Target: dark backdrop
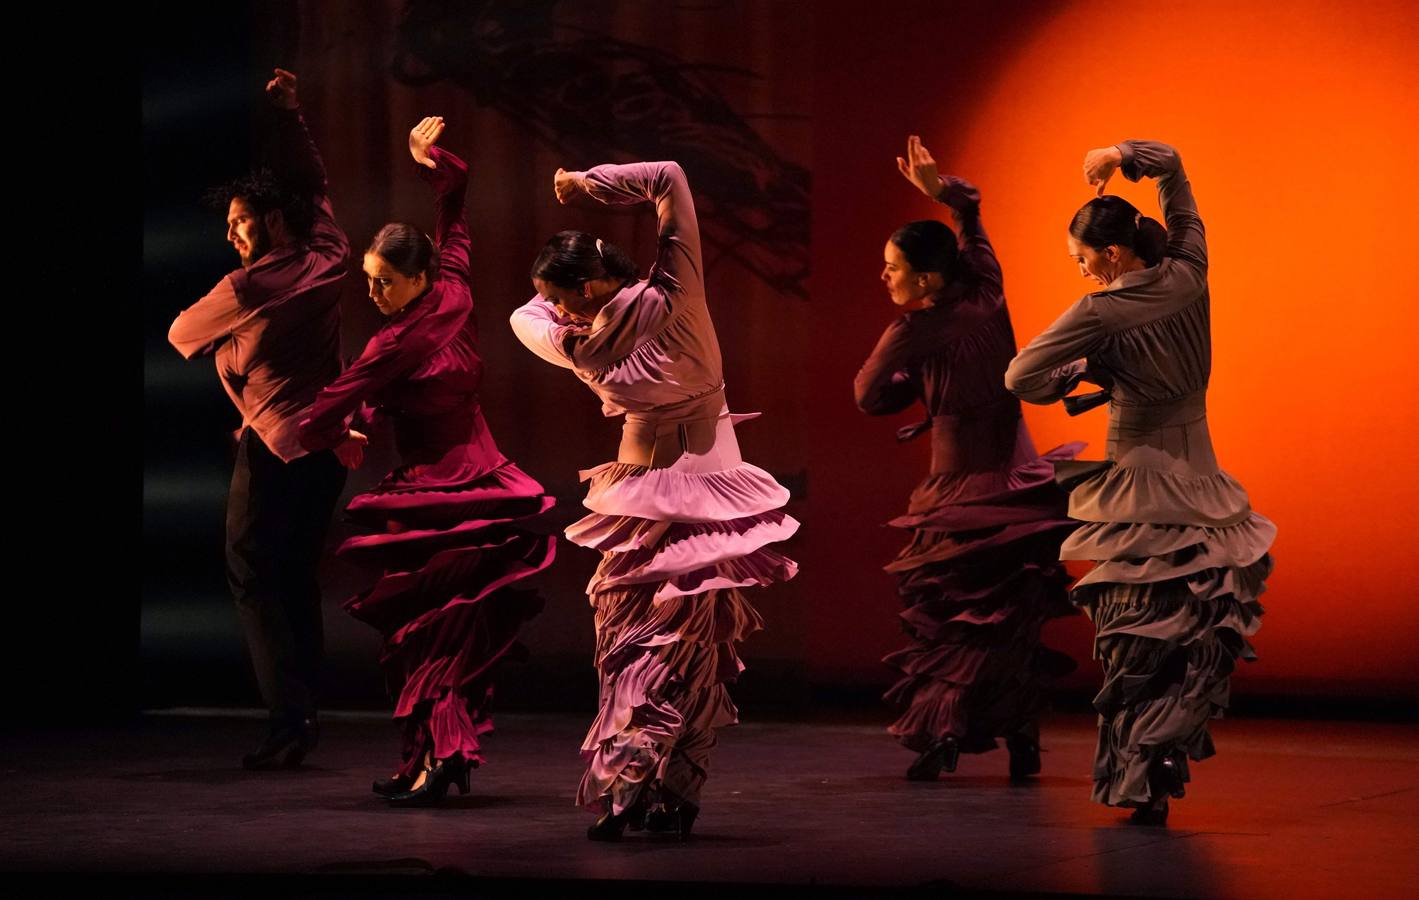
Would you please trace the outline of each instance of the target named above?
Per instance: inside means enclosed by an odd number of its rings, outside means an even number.
[[[739,430],[745,454],[794,490],[789,510],[806,524],[786,550],[803,565],[798,579],[755,595],[768,627],[747,642],[739,696],[747,703],[801,710],[825,703],[870,704],[891,678],[877,660],[900,641],[892,580],[880,570],[906,539],[880,523],[900,513],[927,466],[926,441],[900,447],[891,432],[910,417],[870,421],[853,407],[850,380],[892,312],[876,281],[882,241],[902,221],[931,214],[897,176],[893,161],[908,133],[921,131],[947,169],[983,105],[1011,102],[988,91],[993,72],[1072,6],[1066,0],[936,3],[625,2],[416,3],[261,3],[237,10],[163,5],[149,10],[143,77],[144,231],[143,259],[144,393],[141,679],[132,694],[146,705],[256,702],[223,578],[221,526],[235,416],[209,361],[186,363],[165,343],[167,324],[233,265],[221,216],[198,205],[202,191],[248,165],[262,84],[275,64],[298,72],[305,113],[327,162],[336,214],[358,251],[385,220],[430,221],[427,196],[406,155],[405,132],[421,115],[443,115],[449,126],[442,143],[471,162],[468,215],[474,244],[475,296],[488,368],[482,403],[501,448],[557,495],[562,522],[580,514],[577,471],[613,457],[619,429],[582,385],[524,351],[505,324],[507,314],[530,296],[526,269],[545,236],[567,226],[593,229],[647,260],[654,247],[651,215],[559,207],[549,190],[553,170],[638,158],[679,158],[692,179],[709,248],[709,296],[724,349],[730,408],[765,413]],[[522,708],[594,706],[590,612],[582,591],[595,555],[563,542],[556,565],[540,582],[547,608],[524,634],[533,659],[505,677],[501,703]],[[332,558],[326,564],[330,703],[380,706],[376,635],[337,608],[368,577]],[[1415,695],[1413,669],[1398,668],[1379,679],[1294,688],[1295,664],[1238,679],[1239,695]],[[1078,617],[1053,625],[1050,638],[1082,663],[1066,689],[1084,699],[1097,679],[1086,621]],[[344,351],[353,356],[379,323],[358,276],[355,258],[344,304]],[[347,498],[395,464],[387,436],[376,435],[364,469],[350,477]],[[351,533],[338,516],[330,546]],[[1265,661],[1267,629],[1257,639]]]

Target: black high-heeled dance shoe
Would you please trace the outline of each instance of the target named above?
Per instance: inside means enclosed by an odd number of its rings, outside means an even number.
[[[613,842],[621,840],[627,827],[637,831],[642,830],[645,826],[647,811],[644,801],[639,801],[618,814],[613,813],[608,800],[604,813],[587,830],[587,836],[589,840]]]
[[[317,720],[313,716],[295,724],[274,729],[258,749],[243,756],[242,763],[243,768],[250,771],[262,771],[299,768],[307,754],[314,750],[318,743],[319,729]]]
[[[693,824],[699,813],[698,805],[688,801],[683,801],[672,809],[663,803],[649,809],[645,814],[644,827],[647,832],[683,842],[690,838]]]
[[[461,755],[455,755],[424,768],[425,774],[424,783],[417,788],[390,796],[389,800],[390,806],[403,807],[421,807],[437,805],[443,801],[450,786],[457,786],[461,795],[466,795],[470,790],[470,768]]]
[[[935,781],[943,770],[949,773],[956,770],[960,752],[958,740],[954,736],[946,735],[930,745],[907,769],[906,778],[912,781]]]
[[[1040,748],[1037,742],[1025,735],[1016,733],[1006,737],[1006,744],[1009,755],[1009,776],[1012,781],[1020,781],[1041,772]]]
[[[372,785],[372,791],[376,794],[387,798],[410,791],[415,779],[411,776],[398,774],[390,778],[375,780]]]
[[[1130,816],[1130,822],[1137,825],[1150,826],[1165,826],[1168,817],[1169,807],[1166,797],[1148,806],[1135,808]]]

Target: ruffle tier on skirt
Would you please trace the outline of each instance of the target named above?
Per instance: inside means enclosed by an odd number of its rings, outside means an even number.
[[[737,723],[737,711],[726,689],[743,667],[733,645],[761,627],[763,621],[744,596],[743,589],[789,579],[796,573],[796,563],[768,546],[794,535],[799,523],[781,511],[789,493],[762,469],[742,462],[732,468],[710,472],[609,463],[582,474],[590,483],[585,505],[594,512],[565,531],[572,542],[603,552],[602,561],[588,586],[597,632],[596,663],[600,677],[600,708],[582,746],[589,765],[577,792],[577,803],[598,810],[608,798],[614,812],[621,813],[654,787],[668,801],[698,802],[717,728]]]
[[[1148,806],[1158,799],[1148,774],[1160,758],[1171,755],[1186,782],[1189,778],[1187,760],[1202,760],[1215,753],[1207,725],[1209,718],[1221,715],[1228,705],[1230,677],[1238,659],[1255,659],[1248,637],[1257,631],[1263,611],[1259,598],[1273,566],[1269,551],[1277,531],[1273,523],[1251,509],[1245,489],[1224,471],[1194,476],[1104,462],[1078,465],[1062,474],[1071,483],[1070,514],[1085,523],[1060,548],[1062,559],[1094,561],[1097,565],[1073,587],[1072,598],[1095,622],[1094,655],[1103,663],[1105,684],[1093,702],[1100,716],[1092,799],[1104,804],[1127,807]]]
[[[1076,525],[1065,514],[1065,497],[1054,482],[1054,463],[1072,458],[1084,445],[1076,443],[1058,447],[1031,461],[1004,471],[936,474],[927,478],[913,493],[908,514],[889,523],[913,531],[912,541],[885,570],[898,575],[898,590],[905,607],[900,619],[912,642],[883,659],[903,674],[883,697],[904,712],[888,729],[908,748],[920,752],[945,735],[955,736],[966,753],[994,749],[996,737],[1032,730],[1050,680],[1075,668],[1070,657],[1041,645],[1039,635],[1045,620],[1076,612],[1068,602],[1067,577],[1058,558],[1059,543]]]
[[[493,692],[493,666],[509,655],[523,652],[515,638],[522,624],[542,609],[539,595],[512,585],[552,564],[556,538],[529,532],[517,524],[550,508],[554,502],[536,481],[505,460],[495,468],[434,489],[409,487],[398,469],[372,491],[355,497],[347,509],[353,519],[384,529],[379,533],[352,537],[338,549],[343,557],[384,569],[374,585],[343,605],[352,616],[378,629],[386,637],[381,663],[396,701],[394,716],[404,729],[404,775],[417,774],[426,748],[438,759],[460,753],[475,765],[483,761],[478,737],[492,728],[488,707]]]

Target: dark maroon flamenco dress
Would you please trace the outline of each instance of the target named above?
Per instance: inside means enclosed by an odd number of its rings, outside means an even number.
[[[1074,442],[1038,455],[1022,418],[1020,402],[1005,389],[1003,375],[1016,346],[998,262],[979,219],[979,192],[966,181],[947,177],[938,198],[952,209],[959,235],[957,267],[951,281],[929,308],[905,314],[889,326],[854,381],[857,403],[863,411],[876,416],[902,411],[920,399],[929,418],[898,433],[903,442],[930,430],[932,445],[931,473],[912,494],[907,514],[889,524],[912,531],[912,540],[885,569],[897,575],[908,645],[883,659],[902,674],[884,698],[903,713],[888,729],[908,748],[922,754],[908,771],[908,778],[929,779],[955,767],[956,754],[989,752],[1003,736],[1011,753],[1011,774],[1018,777],[1038,772],[1038,721],[1049,680],[1075,668],[1068,656],[1041,645],[1039,632],[1048,619],[1073,613],[1067,594],[1068,577],[1058,559],[1060,544],[1075,526],[1066,513],[1067,497],[1054,483],[1054,462],[1072,458],[1084,445]]]
[[[435,147],[428,152],[438,168],[417,167],[437,192],[436,238],[441,262],[432,289],[392,316],[370,340],[358,360],[317,397],[309,417],[301,422],[301,442],[311,450],[337,446],[345,439],[349,417],[358,431],[377,415],[391,420],[402,464],[346,508],[352,519],[377,531],[348,539],[337,553],[384,570],[373,586],[343,604],[352,615],[378,629],[386,637],[381,662],[396,703],[394,716],[404,729],[402,780],[413,781],[422,767],[426,750],[439,760],[455,757],[474,767],[483,761],[479,737],[492,728],[489,711],[495,663],[521,648],[515,641],[520,625],[542,608],[539,596],[513,584],[551,565],[555,538],[519,528],[519,521],[546,511],[554,502],[537,483],[498,451],[481,412],[477,397],[483,374],[469,283],[469,237],[462,216],[467,167],[457,156]]]

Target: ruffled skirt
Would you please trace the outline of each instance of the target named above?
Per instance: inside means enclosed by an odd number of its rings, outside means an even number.
[[[396,703],[394,717],[404,731],[402,775],[416,776],[427,750],[440,759],[460,753],[474,765],[483,762],[479,737],[493,726],[487,709],[492,696],[494,665],[509,655],[523,652],[515,637],[523,622],[539,612],[543,601],[534,593],[512,585],[552,564],[556,539],[526,531],[517,522],[549,509],[554,502],[536,481],[506,460],[495,468],[455,483],[427,489],[411,486],[405,470],[396,470],[371,492],[356,496],[347,509],[353,518],[384,530],[348,539],[337,552],[348,558],[384,569],[376,584],[343,604],[352,616],[377,628],[386,639],[380,661]]]
[[[797,564],[768,546],[795,533],[799,522],[780,511],[789,495],[766,471],[739,460],[736,450],[722,455],[733,463],[729,468],[707,471],[706,458],[686,455],[667,469],[610,462],[582,474],[591,484],[584,504],[594,512],[566,529],[569,541],[601,551],[602,561],[587,588],[595,612],[597,669],[600,677],[600,708],[581,748],[589,764],[578,790],[577,803],[597,811],[608,803],[617,814],[654,794],[661,803],[698,802],[717,728],[737,723],[737,711],[725,687],[744,668],[733,646],[763,625],[760,617],[744,596],[743,589],[792,578]],[[721,449],[735,439],[728,415],[720,419],[717,442]]]
[[[1277,530],[1269,520],[1252,511],[1244,488],[1224,472],[1191,475],[1105,463],[1083,464],[1061,473],[1072,485],[1070,515],[1086,522],[1062,545],[1061,558],[1094,561],[1097,565],[1073,587],[1072,598],[1093,620],[1096,631],[1094,653],[1104,668],[1104,684],[1094,702],[1100,717],[1094,772],[1094,801],[1127,808],[1153,805],[1166,799],[1150,779],[1162,757],[1172,757],[1184,782],[1189,780],[1188,760],[1198,761],[1215,754],[1207,720],[1221,715],[1228,705],[1230,677],[1238,659],[1255,659],[1248,637],[1257,631],[1263,611],[1259,599],[1273,565],[1269,552]]]
[[[1033,740],[1048,681],[1075,668],[1069,657],[1040,644],[1040,629],[1048,619],[1076,612],[1068,602],[1067,577],[1059,560],[1060,542],[1077,524],[1066,517],[1066,498],[1053,481],[1053,463],[1073,458],[1083,444],[1069,444],[1005,471],[931,475],[913,492],[909,514],[890,523],[913,531],[913,539],[885,570],[896,574],[904,609],[900,618],[911,643],[883,659],[903,674],[883,697],[903,713],[888,729],[908,748],[920,752],[942,736],[955,736],[963,752],[982,752],[995,748],[996,738],[1022,732]]]

